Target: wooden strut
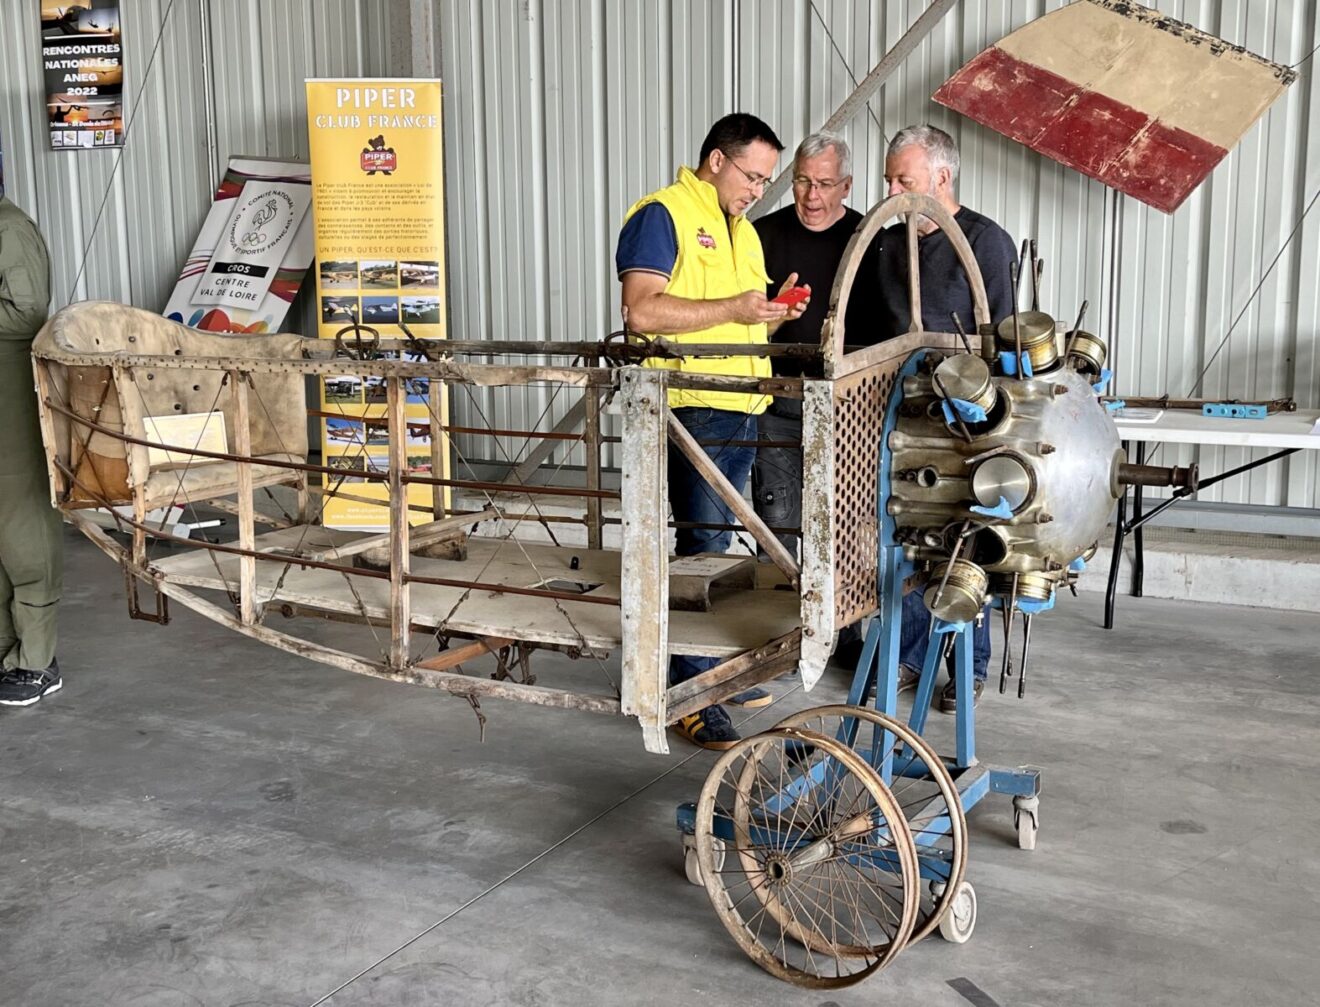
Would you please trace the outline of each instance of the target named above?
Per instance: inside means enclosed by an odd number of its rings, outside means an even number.
[[[698,445],[690,433],[670,411],[666,410],[668,435],[775,564],[786,576],[795,589],[799,583],[799,568],[796,561],[779,540],[766,526],[739,490],[735,488],[706,452]]]
[[[487,387],[534,384],[540,382],[560,383],[572,386],[610,386],[615,382],[612,368],[601,368],[462,364],[447,360],[424,362],[389,360],[351,360],[352,370],[362,376],[436,379]],[[226,371],[240,369],[250,373],[303,374],[337,377],[343,374],[348,361],[344,358],[284,360],[277,358],[193,357],[157,354],[98,354],[77,353],[59,349],[47,349],[42,353],[41,360],[77,367],[105,367],[126,369]]]
[[[670,724],[682,718],[789,670],[796,665],[800,655],[801,629],[799,628],[760,647],[729,659],[703,673],[668,688],[667,715]]]
[[[252,625],[260,621],[260,611],[256,598],[256,567],[254,538],[252,465],[249,461],[237,461],[238,493],[239,547],[247,554],[239,558],[239,603],[241,620],[246,625]],[[234,369],[228,373],[233,401],[236,454],[244,459],[251,458],[251,427],[249,409],[249,375]]]
[[[397,671],[407,668],[410,662],[411,593],[409,583],[410,560],[409,541],[410,528],[407,509],[408,495],[404,480],[407,470],[407,422],[406,409],[407,391],[402,378],[389,378],[387,382],[389,528],[390,563],[389,567],[391,644],[389,657],[391,667]]]

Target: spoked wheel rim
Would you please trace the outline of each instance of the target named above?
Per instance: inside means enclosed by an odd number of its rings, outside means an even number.
[[[922,866],[937,866],[949,876],[938,896],[932,894],[927,885],[920,885],[917,921],[909,942],[917,942],[936,930],[951,907],[965,875],[969,842],[964,811],[951,773],[930,744],[907,725],[872,708],[836,704],[795,712],[776,725],[776,729],[804,729],[838,740],[851,726],[856,732],[851,748],[869,764],[879,766],[885,752],[884,733],[891,735],[887,750],[893,752],[895,769],[889,788],[907,822]],[[900,775],[902,765],[915,759],[924,763],[930,774],[929,781],[914,780]],[[949,820],[948,834],[936,835],[936,823],[944,816]]]
[[[917,919],[919,880],[916,852],[899,806],[875,772],[856,753],[831,738],[801,729],[777,729],[741,741],[716,761],[701,791],[696,814],[696,843],[704,884],[722,923],[748,956],[776,977],[807,988],[835,988],[856,983],[887,965],[907,942]],[[724,842],[724,865],[716,865],[717,839]]]

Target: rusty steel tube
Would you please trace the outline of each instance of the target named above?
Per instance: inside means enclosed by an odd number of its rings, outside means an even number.
[[[1177,487],[1195,491],[1199,483],[1199,466],[1193,465],[1186,468],[1178,467],[1166,467],[1120,463],[1118,473],[1118,482],[1123,485],[1162,487]]]

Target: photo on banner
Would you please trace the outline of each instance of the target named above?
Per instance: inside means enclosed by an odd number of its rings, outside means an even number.
[[[406,331],[421,339],[447,339],[444,255],[443,142],[440,81],[416,79],[307,80],[319,335],[324,339],[341,335],[351,345],[359,338],[403,339]],[[328,376],[321,381],[322,446],[327,466],[345,474],[322,476],[328,494],[322,520],[327,527],[372,530],[389,527],[388,487],[369,475],[387,471],[386,385],[381,377],[354,375],[347,365],[342,374]],[[431,437],[432,411],[439,426],[448,425],[447,389],[422,377],[409,379],[405,385],[407,426],[406,463],[410,475],[450,479],[448,439]],[[411,524],[427,521],[435,508],[431,485],[408,485]],[[397,359],[397,352],[377,352],[377,359]],[[442,507],[450,508],[449,489],[443,488]]]
[[[51,148],[61,150],[123,146],[124,137],[123,100],[123,56],[119,0],[84,0],[76,4],[56,4],[39,0],[43,73]]]
[[[281,332],[290,307],[302,285],[313,256],[313,223],[310,211],[311,177],[307,162],[237,157],[231,158],[212,205],[163,312],[167,318],[204,331],[249,334]]]

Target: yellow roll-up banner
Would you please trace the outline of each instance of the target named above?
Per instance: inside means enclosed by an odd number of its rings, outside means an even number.
[[[420,339],[447,337],[444,247],[444,179],[440,81],[413,79],[308,80],[306,84],[315,234],[319,336],[342,339],[357,354],[374,338],[401,339],[407,331]],[[343,374],[322,381],[321,404],[324,464],[345,473],[322,478],[328,494],[323,520],[331,528],[377,529],[388,526],[388,508],[369,501],[388,499],[387,486],[370,475],[388,471],[385,381],[356,373],[347,357]],[[448,443],[442,428],[449,422],[444,384],[417,377],[407,382],[407,463],[409,475],[450,478]],[[448,504],[448,493],[411,483],[408,488],[412,524],[440,515]],[[398,352],[376,351],[371,357],[398,358]]]

